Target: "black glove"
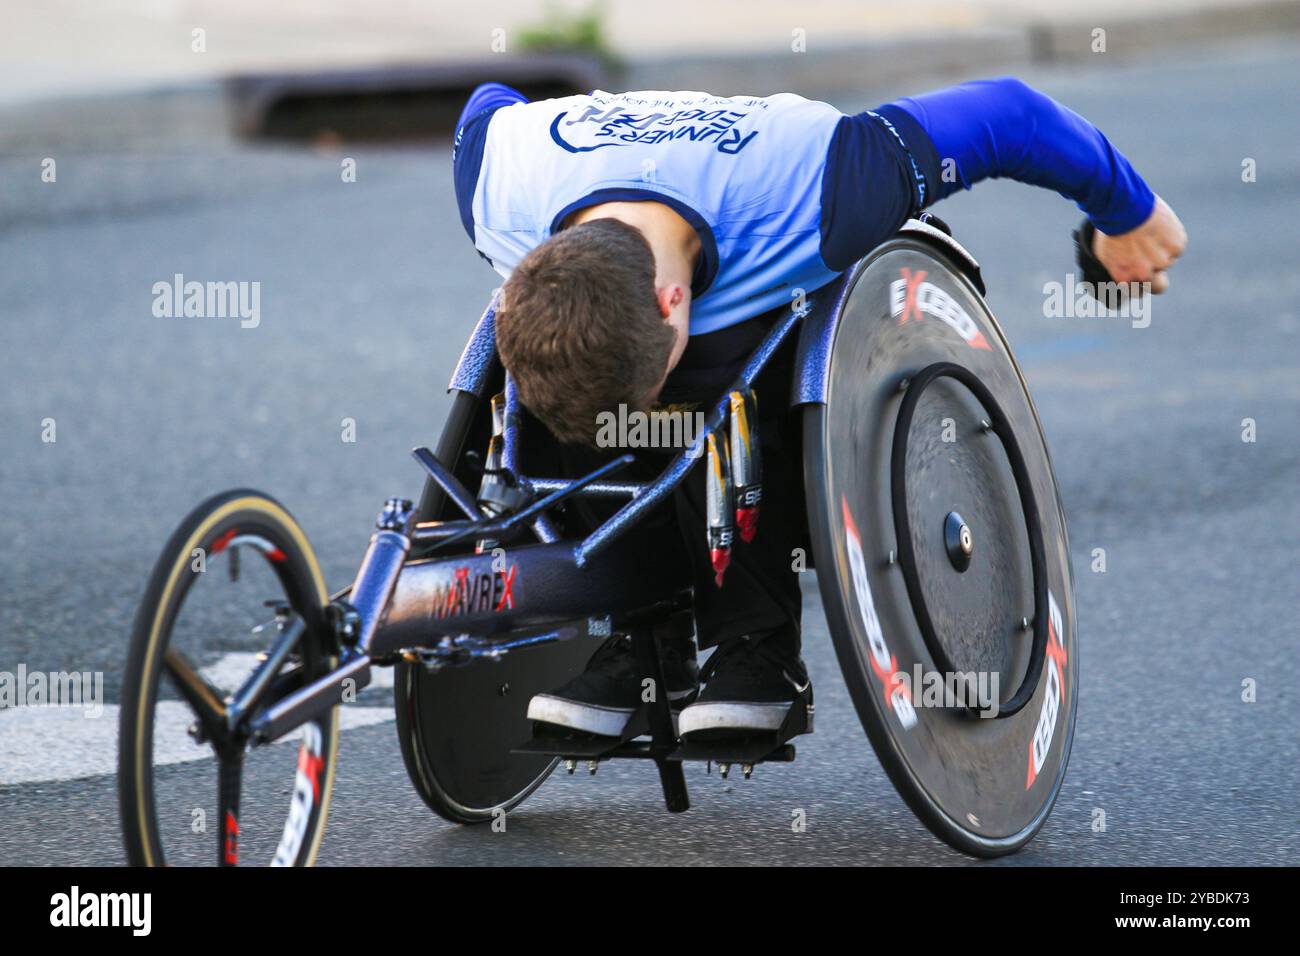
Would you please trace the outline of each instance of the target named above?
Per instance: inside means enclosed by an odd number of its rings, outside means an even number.
[[[1092,251],[1092,245],[1096,230],[1092,222],[1085,218],[1078,229],[1074,230],[1072,235],[1076,246],[1076,260],[1080,268],[1084,280],[1091,284],[1094,298],[1097,298],[1096,292],[1099,284],[1115,282],[1105,267]]]

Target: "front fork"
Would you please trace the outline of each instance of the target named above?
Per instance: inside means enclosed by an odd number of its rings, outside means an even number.
[[[331,618],[343,641],[339,666],[327,674],[288,695],[261,713],[251,724],[251,741],[256,745],[273,741],[341,704],[345,692],[354,693],[369,685],[371,664],[370,649],[411,548],[410,532],[415,513],[412,501],[390,497],[380,515],[346,602],[334,601]]]

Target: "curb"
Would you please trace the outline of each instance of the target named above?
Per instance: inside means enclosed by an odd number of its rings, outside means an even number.
[[[727,95],[746,93],[762,95],[788,90],[816,93],[876,86],[918,76],[947,76],[1030,61],[1033,49],[1031,34],[1023,30],[981,30],[943,37],[895,39],[825,48],[813,47],[808,53],[794,54],[789,52],[730,54],[673,58],[631,59],[619,80],[629,89],[700,89]]]
[[[1035,53],[1035,62],[1043,63],[1086,60],[1096,55],[1091,52],[1092,30],[1099,27],[1106,29],[1107,51],[1113,54],[1128,56],[1202,42],[1300,31],[1300,4],[1292,0],[1262,0],[1256,3],[1243,5],[1209,6],[1166,17],[1136,14],[1113,26],[1100,22],[1078,20],[1060,24],[1045,23],[1032,24],[1027,28]]]
[[[170,148],[183,144],[229,141],[228,103],[219,82],[198,82],[186,85],[34,101],[0,107],[0,156],[39,153],[46,156],[56,150],[113,150],[132,151],[151,148]]]
[[[1207,7],[1166,16],[1137,15],[1112,23],[1077,20],[1060,23],[1036,20],[1015,29],[973,31],[939,37],[894,39],[811,50],[811,55],[786,52],[630,57],[617,69],[587,54],[537,54],[383,66],[367,69],[301,71],[238,76],[160,89],[125,91],[0,107],[0,154],[67,148],[115,148],[221,142],[265,136],[297,138],[357,130],[361,136],[447,135],[466,94],[479,83],[493,78],[547,96],[588,89],[705,89],[725,94],[802,90],[811,95],[875,87],[892,88],[920,78],[946,80],[969,77],[973,73],[1093,59],[1093,29],[1106,30],[1106,55],[1127,59],[1180,46],[1230,39],[1300,33],[1300,4],[1292,0],[1261,0],[1257,3]]]
[[[786,90],[834,91],[872,86],[890,86],[919,77],[968,78],[971,72],[1060,63],[1081,63],[1099,56],[1092,51],[1093,31],[1099,27],[1106,30],[1106,55],[1125,59],[1209,41],[1300,32],[1300,4],[1292,0],[1262,0],[1254,4],[1205,7],[1166,16],[1135,15],[1114,23],[1078,19],[1066,22],[1034,21],[1013,29],[973,31],[939,38],[905,38],[826,49],[816,48],[813,56],[779,53],[633,59],[621,80],[628,88],[661,89],[668,75],[671,88],[758,93]]]
[[[307,73],[275,73],[234,76],[225,82],[234,134],[243,137],[308,138],[327,128],[330,136],[409,137],[447,131],[455,124],[469,91],[488,78],[519,88],[529,99],[553,97],[601,86],[608,72],[597,58],[582,54],[536,54],[516,57],[489,57],[365,69],[329,70]]]

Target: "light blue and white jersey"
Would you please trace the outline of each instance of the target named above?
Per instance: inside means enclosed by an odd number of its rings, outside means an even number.
[[[522,93],[500,83],[482,84],[470,97],[457,128],[452,161],[461,222],[479,250],[504,277],[572,211],[599,202],[650,198],[671,205],[697,229],[703,250],[692,283],[691,334],[723,329],[790,302],[797,291],[818,289],[890,236],[912,215],[961,188],[999,175],[1054,190],[1074,200],[1100,230],[1118,236],[1147,221],[1156,197],[1122,154],[1090,122],[1011,76],[966,83],[847,116],[829,105],[792,94],[721,97],[698,91],[594,93],[528,103]]]
[[[457,165],[457,187],[464,200],[461,214],[477,248],[505,278],[529,251],[547,239],[572,211],[601,202],[651,199],[670,205],[699,231],[702,253],[692,284],[691,335],[722,329],[790,302],[798,290],[811,291],[836,277],[821,255],[823,175],[830,141],[844,114],[827,104],[787,93],[770,96],[719,96],[697,91],[643,91],[614,94],[598,90],[588,94],[500,106],[479,117],[486,129]]]

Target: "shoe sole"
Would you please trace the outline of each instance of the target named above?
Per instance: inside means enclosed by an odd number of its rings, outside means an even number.
[[[538,694],[531,699],[528,707],[527,719],[600,736],[619,737],[633,713],[633,709],[601,707],[597,705],[585,704],[545,694]]]
[[[684,737],[690,734],[714,731],[761,733],[778,731],[786,719],[792,705],[788,702],[761,704],[749,702],[722,702],[697,703],[689,706],[683,710],[679,723],[679,735]]]
[[[527,713],[527,719],[567,729],[602,736],[621,737],[634,711],[629,708],[613,708],[579,702],[547,694],[537,694],[530,701]],[[692,695],[693,691],[670,693],[670,699],[684,700]],[[674,709],[671,713],[676,735],[679,713]]]

